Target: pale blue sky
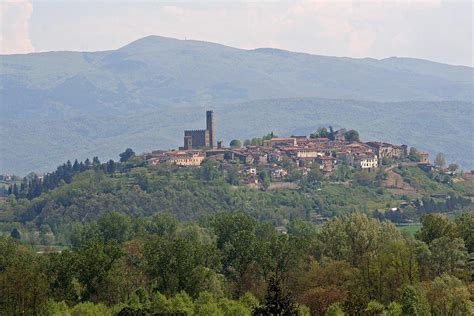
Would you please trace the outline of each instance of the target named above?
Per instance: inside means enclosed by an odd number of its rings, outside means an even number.
[[[1,35],[0,53],[20,53],[59,50],[90,51],[115,49],[144,36],[154,35],[210,41],[241,48],[273,47],[316,54],[342,56],[384,58],[392,56],[404,56],[421,58],[453,64],[473,65],[473,10],[471,1],[446,1],[436,0],[414,1],[407,0],[389,1],[345,1],[323,0],[265,1],[118,1],[57,1],[0,0]]]

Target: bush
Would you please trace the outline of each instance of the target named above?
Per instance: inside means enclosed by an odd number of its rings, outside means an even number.
[[[325,314],[325,316],[343,316],[345,315],[342,308],[341,307],[339,303],[335,303],[335,304],[330,305]]]

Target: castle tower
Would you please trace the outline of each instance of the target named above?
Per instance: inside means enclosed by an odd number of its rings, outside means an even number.
[[[206,112],[206,130],[210,131],[209,132],[209,146],[210,148],[214,148],[215,140],[215,131],[214,118],[213,111],[211,110],[207,111]]]

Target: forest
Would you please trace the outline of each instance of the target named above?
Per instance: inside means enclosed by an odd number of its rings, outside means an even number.
[[[158,213],[148,218],[134,218],[112,211],[103,215],[95,221],[74,225],[70,238],[72,246],[59,252],[38,253],[9,236],[0,237],[0,312],[6,315],[26,314],[51,315],[155,315],[170,314],[195,315],[471,315],[474,290],[473,252],[474,248],[474,213],[465,213],[452,220],[441,214],[430,214],[422,218],[423,228],[414,236],[404,234],[389,222],[372,219],[361,213],[335,217],[321,227],[302,220],[291,221],[286,235],[276,231],[271,224],[258,221],[244,213],[220,213],[202,218],[198,223],[178,221],[170,215]]]
[[[324,177],[314,169],[305,176],[295,174],[299,185],[297,189],[270,190],[249,188],[241,182],[235,166],[205,162],[200,168],[180,168],[170,165],[148,166],[140,158],[124,152],[120,162],[110,160],[102,164],[97,157],[83,162],[67,162],[42,178],[31,175],[9,189],[10,194],[0,207],[0,315],[355,315],[471,315],[473,311],[474,283],[474,217],[472,201],[468,198],[473,188],[452,178],[439,177],[414,168],[399,168],[398,172],[420,192],[420,197],[402,210],[388,213],[387,209],[414,199],[390,193],[383,185],[384,171],[369,174],[343,168],[332,178]],[[401,221],[419,221],[421,228],[413,234],[394,226]],[[450,195],[449,199],[437,198],[441,192]]]

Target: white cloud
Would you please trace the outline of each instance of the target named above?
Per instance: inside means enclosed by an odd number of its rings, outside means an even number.
[[[29,21],[33,11],[33,5],[28,0],[5,0],[0,3],[0,18],[1,22],[0,37],[0,53],[4,54],[21,53],[26,53],[33,52],[34,48],[31,41],[29,33]]]

